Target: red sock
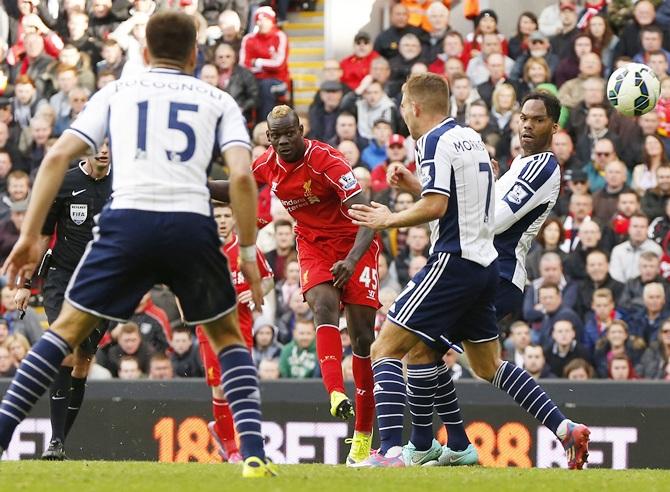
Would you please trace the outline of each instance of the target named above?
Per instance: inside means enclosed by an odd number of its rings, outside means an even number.
[[[229,406],[226,400],[215,398],[213,398],[213,412],[215,423],[215,428],[216,432],[224,446],[224,450],[228,456],[239,451],[235,438],[235,429],[232,414]]]
[[[370,356],[364,357],[353,354],[353,362],[352,366],[355,385],[356,389],[355,400],[355,423],[354,430],[371,434],[375,415],[375,403],[373,391],[374,383]]]
[[[317,326],[316,339],[316,345],[323,382],[329,394],[335,391],[345,393],[342,369],[342,344],[340,336],[339,327],[327,324]]]

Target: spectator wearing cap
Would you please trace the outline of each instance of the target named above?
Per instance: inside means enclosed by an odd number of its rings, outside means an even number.
[[[238,33],[241,29],[240,19],[246,23],[246,22],[249,17],[249,9],[250,11],[249,1],[241,0],[202,0],[200,3],[201,7],[199,9],[202,14],[205,18],[210,26],[216,24],[220,19],[220,13],[227,11],[234,13],[237,18],[238,24]]]
[[[430,63],[436,60],[437,56],[443,51],[443,46],[445,38],[450,29],[449,23],[450,15],[449,7],[440,2],[432,2],[426,11],[426,15],[431,26],[428,32],[428,43],[425,55],[425,59]]]
[[[326,142],[336,136],[336,124],[337,118],[343,107],[343,95],[344,89],[341,82],[327,80],[322,83],[319,89],[319,96],[323,105],[312,104],[309,109],[309,117],[311,129],[308,135],[310,138]]]
[[[400,3],[396,3],[391,7],[390,18],[390,27],[382,32],[375,38],[374,45],[374,50],[383,57],[389,60],[397,55],[400,39],[406,34],[411,33],[419,37],[423,44],[427,44],[427,33],[422,29],[409,24],[409,13],[407,7]]]
[[[523,53],[527,52],[530,46],[530,37],[534,32],[538,32],[538,19],[534,12],[526,11],[519,15],[517,22],[516,34],[509,40],[509,57],[516,61]]]
[[[551,46],[547,37],[539,31],[535,31],[528,36],[527,48],[523,52],[519,54],[510,73],[510,78],[517,81],[523,78],[524,72],[524,67],[527,61],[531,58],[540,58],[544,59],[548,66],[551,73],[555,72],[560,60],[551,50]]]
[[[386,146],[393,132],[393,128],[390,121],[383,119],[378,119],[373,123],[372,136],[368,145],[361,154],[361,162],[371,171],[383,164],[387,157],[386,150]]]
[[[508,44],[505,36],[498,31],[498,17],[495,11],[491,9],[483,9],[474,20],[474,30],[466,35],[465,42],[466,50],[470,53],[471,59],[479,56],[484,50],[484,36],[490,34],[495,34],[500,44],[500,52],[507,55],[508,51]]]
[[[288,39],[285,33],[276,27],[276,16],[274,10],[270,7],[259,7],[254,16],[255,30],[244,36],[239,53],[240,64],[251,70],[259,81],[260,94],[259,119],[265,119],[276,103],[277,97],[285,95],[288,89],[289,80],[288,63]]]
[[[572,49],[574,39],[580,32],[577,26],[578,19],[575,5],[573,0],[560,0],[559,7],[559,13],[558,17],[561,25],[559,31],[552,36],[550,34],[550,40],[552,51],[561,59],[568,57]]]
[[[353,142],[360,152],[368,145],[369,141],[360,136],[358,132],[356,117],[351,113],[347,111],[343,111],[338,114],[335,125],[335,136],[327,141],[328,144],[334,147],[338,147],[342,142],[349,141]]]
[[[386,160],[371,171],[371,184],[372,192],[376,194],[381,192],[389,188],[386,177],[386,173],[389,165],[393,163],[399,163],[407,167],[413,174],[416,170],[416,166],[414,162],[407,162],[407,151],[405,147],[405,138],[401,135],[397,134],[393,134],[388,141],[386,148]]]
[[[665,165],[657,168],[655,171],[656,183],[655,187],[647,189],[641,199],[641,209],[643,213],[649,217],[652,222],[650,229],[653,230],[656,220],[664,216],[666,204],[670,198],[670,166]]]
[[[371,62],[380,55],[373,50],[371,36],[366,32],[361,31],[356,34],[354,38],[354,46],[352,55],[341,60],[340,65],[342,71],[341,82],[352,90],[357,89],[365,77],[369,74]]]
[[[566,168],[562,174],[563,178],[564,186],[554,208],[554,213],[559,216],[567,215],[570,197],[574,194],[582,195],[589,193],[588,180],[587,174],[580,168],[574,169]],[[571,141],[568,135],[565,133],[563,138],[570,142],[571,146]]]
[[[552,4],[543,8],[538,18],[538,26],[540,31],[547,37],[551,37],[561,33],[563,25],[560,15],[560,6],[564,3],[568,2],[575,3],[575,0],[555,0]]]
[[[494,53],[503,55],[503,72],[506,77],[510,73],[514,66],[514,61],[510,58],[504,55],[503,51],[503,47],[497,34],[491,33],[487,33],[482,36],[481,50],[477,56],[472,58],[468,65],[466,73],[472,81],[473,85],[477,86],[487,81],[491,76],[487,62],[489,56]]]
[[[386,120],[391,126],[392,130],[398,127],[398,111],[396,105],[392,99],[385,93],[381,83],[377,81],[371,81],[361,96],[357,96],[355,92],[351,92],[346,95],[342,104],[343,109],[355,115],[357,120],[358,133],[364,138],[370,140],[373,138],[373,127],[375,122],[379,120]],[[382,141],[385,144],[390,134]]]

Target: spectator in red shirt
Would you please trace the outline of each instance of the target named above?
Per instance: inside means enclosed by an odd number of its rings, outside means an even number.
[[[416,171],[416,166],[414,162],[406,163],[407,159],[407,152],[405,146],[405,138],[401,135],[395,134],[390,137],[386,149],[387,160],[372,170],[371,175],[371,187],[373,193],[377,193],[386,189],[389,187],[386,176],[388,165],[395,162],[399,162],[405,165],[412,172]]]
[[[259,120],[265,119],[276,103],[276,98],[285,95],[288,89],[289,78],[288,65],[288,39],[285,33],[278,29],[276,25],[276,15],[272,7],[259,7],[254,16],[255,26],[254,31],[244,36],[239,55],[239,63],[252,71],[258,80],[260,89]]]
[[[370,74],[370,67],[372,60],[380,56],[376,51],[374,51],[370,35],[366,32],[360,31],[354,38],[354,50],[352,55],[343,59],[340,63],[343,73],[340,81],[353,90],[356,90],[366,75]]]

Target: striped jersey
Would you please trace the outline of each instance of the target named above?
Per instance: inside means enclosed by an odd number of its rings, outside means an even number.
[[[495,195],[492,168],[488,152],[479,134],[470,128],[459,126],[453,118],[448,118],[417,140],[417,159],[422,189],[422,196],[431,193],[438,193],[448,196],[448,207],[444,216],[431,222],[431,254],[440,252],[458,255],[465,259],[487,266],[498,257],[493,244]]]
[[[210,216],[209,192],[206,185],[208,168],[212,159],[213,149],[224,151],[233,146],[250,147],[245,121],[237,105],[230,95],[200,80],[176,70],[154,68],[135,77],[118,80],[107,85],[93,96],[82,112],[67,131],[82,139],[95,151],[108,135],[110,155],[114,163],[111,209],[133,209],[163,212],[190,212]]]
[[[527,275],[525,266],[526,256],[532,241],[556,202],[560,189],[561,180],[559,163],[552,152],[543,152],[525,157],[517,156],[512,163],[509,170],[496,182],[496,194],[498,198],[495,209],[496,227],[494,243],[499,255],[500,276],[512,282],[522,291],[525,287]]]

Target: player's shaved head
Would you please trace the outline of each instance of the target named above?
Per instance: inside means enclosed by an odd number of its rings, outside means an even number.
[[[266,134],[269,141],[275,151],[282,160],[288,163],[292,163],[301,159],[304,154],[305,149],[305,145],[303,137],[304,129],[300,122],[298,115],[293,109],[285,105],[280,105],[273,108],[267,117],[268,130]]]
[[[174,62],[185,66],[195,54],[196,30],[194,19],[186,14],[174,11],[158,12],[152,15],[146,27],[147,48],[153,62]]]

